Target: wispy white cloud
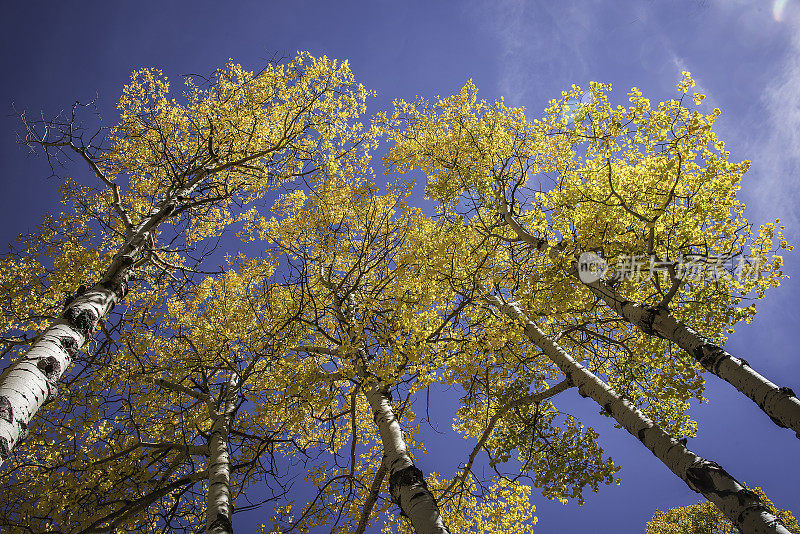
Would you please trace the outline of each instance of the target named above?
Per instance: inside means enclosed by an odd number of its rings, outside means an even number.
[[[497,45],[496,65],[497,71],[496,89],[511,105],[524,105],[534,97],[541,99],[542,91],[552,92],[545,82],[555,76],[563,80],[565,72],[584,70],[586,57],[581,52],[592,21],[592,14],[599,2],[588,2],[581,5],[537,3],[521,0],[498,0],[494,2],[474,2],[467,4],[465,8],[479,26],[485,28]]]
[[[785,23],[793,25],[791,45],[786,51],[779,74],[774,81],[768,84],[760,96],[766,112],[763,134],[753,141],[750,152],[754,155],[753,172],[757,175],[758,185],[750,193],[754,201],[751,205],[763,220],[779,215],[797,234],[800,227],[800,216],[797,210],[800,197],[800,20],[796,17]]]
[[[775,72],[773,76],[748,103],[738,103],[739,114],[724,113],[715,126],[718,132],[735,155],[752,161],[752,165],[743,182],[743,197],[748,207],[747,216],[754,223],[766,222],[779,217],[795,235],[800,235],[800,214],[797,209],[800,199],[800,14],[800,10],[782,9],[780,22],[772,19],[771,12],[760,10],[752,3],[731,1],[714,4],[716,11],[734,24],[731,35],[743,48],[764,46],[765,38],[779,31],[790,37],[789,46],[784,47],[782,57],[774,59],[774,66],[763,66],[763,72]],[[668,58],[668,66],[659,74],[663,83],[665,75],[677,82],[682,70],[691,72],[696,84],[695,90],[707,95],[702,107],[708,110],[718,107],[726,111],[735,92],[730,91],[730,85],[743,82],[738,77],[747,74],[746,70],[734,68],[726,77],[711,76],[706,59],[702,55],[692,56],[680,55],[669,36],[656,30],[651,34]],[[753,62],[742,67],[754,68]]]

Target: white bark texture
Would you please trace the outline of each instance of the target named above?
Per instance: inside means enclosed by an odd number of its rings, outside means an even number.
[[[234,372],[229,381],[219,411],[213,404],[209,404],[209,411],[213,421],[209,442],[209,464],[208,475],[209,483],[207,496],[206,517],[206,534],[233,534],[231,519],[233,508],[230,488],[231,466],[227,442],[229,437],[232,414],[235,409],[238,397],[238,381]]]
[[[54,399],[57,394],[57,383],[71,363],[75,353],[91,340],[98,326],[108,313],[126,294],[128,281],[135,271],[134,264],[150,238],[152,230],[165,220],[174,212],[176,205],[173,200],[165,200],[154,212],[129,232],[126,241],[103,274],[101,281],[86,290],[82,286],[67,303],[61,315],[34,340],[29,350],[0,374],[0,466],[9,457],[14,446],[27,435],[27,428],[38,411],[44,404]]]
[[[417,534],[449,534],[449,530],[445,526],[435,499],[427,486],[422,472],[413,463],[404,440],[403,434],[394,412],[388,392],[376,386],[366,388],[365,395],[373,411],[375,423],[379,431],[389,471],[389,489],[392,500],[400,507],[403,513],[410,519]]]
[[[649,450],[694,491],[702,494],[716,505],[723,513],[743,534],[791,534],[781,521],[770,513],[755,493],[746,489],[716,463],[702,458],[687,449],[685,445],[668,434],[609,386],[575,360],[555,342],[546,336],[534,323],[527,319],[516,305],[503,303],[495,296],[485,293],[486,300],[515,322],[523,325],[527,337],[549,357],[578,389],[582,396],[592,398],[626,430],[642,442]]]
[[[76,297],[65,308],[60,318],[56,320],[36,338],[31,347],[23,356],[11,364],[0,376],[0,466],[8,458],[14,446],[27,435],[27,427],[40,408],[46,403],[54,399],[57,394],[57,383],[71,363],[75,353],[91,339],[99,323],[124,295],[126,282],[131,270],[132,262],[125,262],[110,276]]]
[[[691,355],[707,370],[729,383],[752,400],[779,426],[792,429],[800,439],[800,400],[790,388],[778,386],[754,370],[747,361],[733,356],[720,347],[708,341],[687,325],[677,320],[666,308],[645,306],[627,301],[612,288],[600,280],[586,285],[621,317],[649,335],[654,335],[671,341]]]
[[[756,403],[772,420],[776,425],[794,430],[796,437],[800,440],[800,400],[791,388],[778,386],[754,370],[746,360],[734,357],[723,349],[702,337],[693,329],[674,318],[666,308],[645,306],[629,302],[606,284],[599,280],[586,285],[621,317],[649,335],[653,335],[672,341],[693,357],[706,369],[727,382]],[[537,238],[525,230],[509,212],[507,202],[500,192],[496,190],[499,212],[521,241],[542,252],[547,250],[551,259],[561,253],[560,245],[550,246],[546,240]],[[580,281],[577,270],[573,268],[570,274]]]
[[[366,368],[367,357],[362,347],[357,349],[356,365],[359,375],[364,382],[364,393],[373,413],[374,421],[378,429],[384,453],[383,461],[388,468],[389,478],[389,490],[392,501],[400,507],[403,515],[410,519],[416,534],[451,534],[444,522],[434,495],[430,492],[421,470],[415,466],[409,454],[402,430],[396,417],[388,390],[382,387],[367,375]],[[343,324],[352,343],[359,347],[358,334],[351,329],[351,319],[355,306],[352,293],[344,303],[337,295],[337,306],[339,310],[339,319]]]

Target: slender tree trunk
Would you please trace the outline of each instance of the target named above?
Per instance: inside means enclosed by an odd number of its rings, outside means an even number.
[[[209,464],[208,475],[209,483],[207,496],[206,517],[206,534],[233,534],[231,519],[233,506],[231,501],[230,488],[231,466],[227,443],[229,435],[232,414],[236,406],[238,395],[238,383],[236,375],[233,372],[229,381],[219,411],[211,404],[209,410],[213,420],[209,443]]]
[[[434,496],[429,490],[422,471],[415,466],[405,443],[402,430],[396,417],[388,390],[368,376],[366,369],[367,356],[359,341],[359,336],[352,328],[350,319],[355,309],[353,294],[349,295],[345,303],[337,293],[336,298],[338,318],[354,346],[358,347],[356,353],[356,368],[364,386],[364,393],[373,413],[375,423],[378,428],[384,453],[383,463],[388,467],[389,479],[389,491],[393,502],[401,508],[402,514],[410,519],[416,534],[451,534],[442,519],[438,505]],[[335,286],[325,284],[335,290]]]
[[[695,330],[679,321],[665,307],[651,307],[629,302],[613,289],[599,280],[589,284],[582,282],[575,267],[569,273],[588,287],[620,316],[647,334],[670,340],[696,359],[704,368],[730,384],[757,404],[772,420],[776,425],[794,430],[800,440],[800,401],[791,388],[778,386],[754,370],[746,360],[734,357],[723,349],[700,336]],[[552,258],[561,253],[560,246],[550,246],[546,240],[537,238],[526,231],[510,213],[504,197],[496,190],[496,197],[501,215],[520,240],[540,251],[547,251]]]
[[[98,326],[108,313],[126,294],[128,281],[135,271],[134,265],[137,257],[141,255],[154,229],[174,212],[176,205],[174,201],[168,200],[161,203],[158,209],[133,230],[104,273],[101,281],[86,290],[81,288],[67,305],[61,315],[34,340],[29,350],[0,374],[0,466],[8,458],[14,446],[27,435],[27,428],[38,411],[45,403],[54,399],[57,394],[57,383],[70,365],[75,354],[92,339]]]
[[[356,530],[354,534],[364,534],[370,515],[379,495],[381,486],[386,475],[387,468],[386,457],[383,455],[381,463],[376,473],[368,495],[365,502]]]
[[[582,396],[590,397],[608,412],[624,428],[643,443],[649,450],[694,491],[701,493],[716,505],[731,522],[745,534],[791,534],[780,520],[770,513],[757,495],[741,485],[718,464],[704,459],[687,449],[685,445],[668,434],[605,383],[575,360],[561,347],[547,336],[532,322],[524,316],[518,306],[501,302],[499,298],[484,292],[486,300],[515,322],[522,324],[527,337],[549,357],[578,389]]]
[[[377,386],[370,386],[364,392],[373,411],[375,423],[379,431],[389,472],[389,489],[392,500],[401,508],[403,514],[409,518],[417,534],[450,534],[443,521],[435,498],[428,488],[422,472],[414,465],[403,437],[402,431],[395,415],[388,392]]]
[[[653,307],[629,302],[601,280],[585,285],[620,316],[647,334],[657,336],[673,342],[692,356],[707,370],[729,383],[752,400],[779,426],[793,429],[800,440],[800,400],[790,388],[778,386],[751,368],[747,361],[733,356],[720,347],[705,339],[689,326],[679,321],[664,307]],[[573,270],[573,275],[577,277],[577,270]]]

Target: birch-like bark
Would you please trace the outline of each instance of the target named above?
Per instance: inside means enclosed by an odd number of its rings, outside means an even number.
[[[338,318],[344,327],[351,342],[356,348],[356,369],[364,384],[364,393],[373,413],[375,423],[378,429],[384,453],[383,461],[388,468],[389,478],[389,491],[393,502],[399,506],[403,514],[410,519],[416,534],[451,534],[444,522],[434,495],[430,492],[421,470],[414,465],[393,408],[389,391],[368,376],[366,369],[367,356],[351,326],[351,318],[355,307],[351,293],[344,303],[335,284],[325,284],[334,290]]]
[[[687,449],[685,445],[668,434],[609,386],[575,360],[559,345],[547,336],[531,321],[527,319],[516,304],[508,304],[484,291],[486,300],[513,321],[523,325],[526,336],[549,357],[578,389],[582,396],[590,397],[607,412],[626,430],[642,442],[649,450],[694,491],[702,494],[716,505],[731,522],[744,534],[790,534],[787,528],[768,510],[755,493],[745,488],[720,466],[714,462],[702,458]]]
[[[772,420],[776,425],[794,430],[800,440],[800,400],[790,388],[776,385],[750,367],[747,361],[733,356],[720,347],[705,339],[689,326],[679,321],[664,307],[652,307],[633,303],[626,300],[612,288],[599,280],[592,283],[584,283],[593,293],[599,297],[621,317],[648,335],[654,335],[673,342],[692,356],[707,370],[729,383],[756,403]],[[573,269],[573,275],[577,277],[577,270]]]
[[[650,307],[628,301],[601,280],[587,284],[580,279],[577,269],[573,268],[569,273],[583,283],[621,317],[649,335],[654,335],[671,341],[687,352],[706,369],[727,382],[756,403],[772,420],[776,425],[794,430],[800,440],[800,400],[791,388],[778,386],[754,370],[747,361],[733,356],[701,336],[689,326],[679,321],[664,307]],[[542,252],[547,251],[551,258],[561,253],[561,247],[549,245],[548,241],[536,237],[527,232],[509,212],[507,203],[502,195],[495,191],[501,216],[520,240]]]
[[[374,420],[380,435],[389,472],[389,489],[392,500],[400,507],[403,513],[410,519],[417,534],[450,534],[443,521],[435,498],[428,488],[422,472],[414,464],[409,454],[401,429],[394,412],[388,393],[376,385],[365,389],[365,394],[374,415]]]
[[[232,414],[235,409],[238,397],[238,382],[236,373],[232,373],[218,411],[213,403],[209,404],[209,412],[213,422],[209,440],[209,462],[208,477],[209,481],[206,510],[206,534],[233,534],[231,519],[233,509],[230,489],[231,467],[230,458],[227,444],[229,436]]]
[[[70,365],[75,354],[93,338],[95,332],[108,313],[126,294],[128,281],[135,272],[137,258],[141,257],[154,229],[174,212],[178,204],[169,197],[137,226],[129,231],[125,243],[115,255],[100,281],[85,291],[81,289],[65,307],[61,315],[34,340],[29,350],[0,374],[0,466],[9,457],[14,446],[27,435],[27,428],[39,409],[57,396],[57,383]],[[192,189],[185,189],[182,194],[188,193]]]

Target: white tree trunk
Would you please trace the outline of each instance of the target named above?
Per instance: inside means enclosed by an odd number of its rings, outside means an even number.
[[[166,200],[149,216],[130,232],[125,243],[116,254],[100,281],[87,290],[81,288],[65,308],[60,318],[56,320],[34,340],[29,350],[0,374],[0,466],[9,457],[14,446],[26,436],[28,426],[40,408],[57,395],[57,383],[69,366],[75,353],[91,340],[98,326],[108,313],[124,296],[127,291],[127,283],[134,272],[135,259],[140,256],[151,235],[152,230],[165,220],[174,212],[176,205],[173,200]]]
[[[434,496],[429,490],[423,474],[414,464],[410,456],[399,424],[395,416],[388,392],[376,386],[368,386],[364,393],[373,411],[375,423],[379,431],[389,472],[389,489],[392,499],[410,520],[417,534],[450,534],[444,523]]]
[[[231,374],[220,409],[216,410],[211,403],[208,408],[213,421],[209,443],[209,466],[208,473],[209,483],[207,496],[206,517],[206,534],[233,534],[231,519],[233,509],[230,492],[231,463],[227,444],[229,436],[232,414],[236,406],[238,395],[238,381],[235,373]]]
[[[755,402],[777,425],[794,430],[800,439],[800,400],[790,388],[778,386],[758,373],[744,360],[733,356],[720,347],[709,342],[690,327],[679,321],[666,308],[645,306],[627,301],[612,288],[601,281],[585,284],[620,316],[645,333],[663,338],[673,342],[692,356],[706,369],[732,385],[739,391]]]
[[[800,440],[800,400],[791,388],[778,386],[754,370],[746,360],[737,358],[702,337],[693,329],[677,320],[664,307],[648,307],[629,302],[601,280],[588,284],[581,281],[576,268],[571,270],[571,275],[586,285],[619,315],[645,333],[672,341],[692,356],[706,369],[727,382],[756,403],[778,426],[793,429]],[[561,253],[560,245],[550,246],[546,240],[533,236],[509,213],[507,201],[497,189],[495,193],[499,213],[521,241],[542,252],[547,251],[551,258]]]
[[[71,363],[75,353],[91,339],[99,323],[125,294],[127,280],[132,270],[132,261],[121,263],[115,272],[108,272],[104,281],[93,286],[66,306],[60,318],[55,321],[35,339],[31,347],[22,357],[12,363],[0,376],[0,466],[7,459],[13,448],[27,433],[27,427],[40,408],[58,394],[56,384]]]
[[[358,333],[352,330],[351,321],[355,308],[352,292],[344,303],[337,292],[335,297],[339,319],[352,343],[357,347],[355,366],[364,386],[364,393],[373,413],[374,421],[378,429],[384,453],[383,461],[388,468],[389,478],[389,491],[393,502],[401,508],[401,512],[410,519],[416,534],[450,534],[442,519],[436,499],[430,491],[424,478],[422,471],[415,466],[405,443],[402,430],[395,415],[388,390],[375,383],[374,379],[368,376],[366,369],[367,356],[360,343]],[[331,284],[325,284],[335,290],[339,289]]]
[[[484,292],[485,299],[512,320],[523,325],[527,337],[546,354],[577,387],[582,396],[590,397],[602,407],[624,428],[643,443],[649,450],[694,491],[701,493],[718,507],[729,520],[745,534],[791,534],[780,520],[770,513],[755,493],[746,489],[716,463],[703,459],[687,449],[685,445],[668,434],[605,383],[575,360],[561,347],[547,336],[532,322],[525,317],[516,305],[503,303],[496,297]]]

